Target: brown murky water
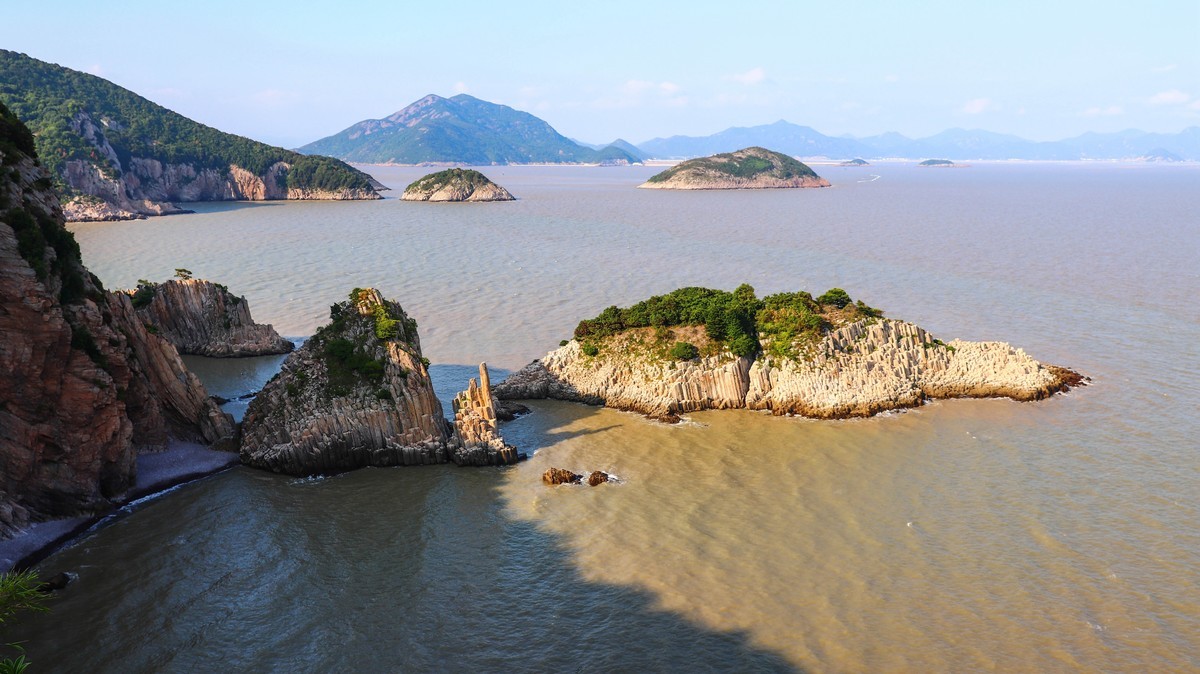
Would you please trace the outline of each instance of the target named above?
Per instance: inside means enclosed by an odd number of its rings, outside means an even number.
[[[16,628],[40,671],[410,671],[1184,671],[1200,669],[1200,477],[1197,369],[1200,364],[1200,167],[1103,164],[981,164],[951,172],[882,163],[865,169],[818,168],[836,187],[822,191],[672,194],[631,189],[654,169],[498,167],[485,172],[522,199],[510,204],[442,205],[408,203],[211,205],[201,215],[75,227],[86,261],[110,288],[185,267],[247,295],[256,316],[290,335],[307,335],[352,286],[377,285],[417,318],[439,392],[448,399],[481,360],[512,369],[556,345],[580,318],[683,285],[754,285],[759,292],[837,287],[946,338],[1004,339],[1049,362],[1072,366],[1096,378],[1092,386],[1043,402],[951,401],[867,420],[820,423],[741,412],[702,413],[673,428],[609,410],[546,401],[504,430],[532,459],[506,469],[372,469],[325,479],[297,480],[240,468],[141,504],[42,565],[46,573],[72,568],[82,576],[46,614]],[[201,374],[222,396],[254,389],[271,372],[273,361],[201,364]],[[546,489],[538,476],[550,466],[616,473],[619,485]],[[402,188],[420,169],[380,169],[383,182]]]

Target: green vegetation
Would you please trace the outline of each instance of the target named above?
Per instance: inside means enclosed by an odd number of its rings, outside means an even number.
[[[918,166],[954,166],[954,162],[949,160],[941,159],[929,159],[919,163]]]
[[[816,342],[830,327],[865,318],[879,317],[883,313],[860,301],[855,304],[844,290],[835,287],[815,300],[808,292],[780,293],[758,299],[753,288],[746,283],[732,292],[696,287],[683,288],[664,295],[652,297],[627,308],[609,307],[595,318],[581,321],[575,329],[574,337],[581,342],[584,354],[593,356],[599,354],[599,343],[606,338],[629,329],[655,327],[655,340],[668,341],[674,338],[668,328],[676,326],[704,326],[707,339],[738,356],[753,356],[765,350],[770,355],[785,358],[798,358],[797,346]],[[686,342],[676,342],[665,351],[672,359],[685,360],[700,356],[700,348]]]
[[[48,170],[60,181],[65,163],[78,159],[95,164],[110,177],[118,177],[134,157],[151,158],[165,163],[194,165],[198,169],[212,169],[224,172],[234,164],[262,177],[278,161],[292,165],[286,176],[286,187],[326,190],[349,188],[371,190],[370,177],[340,161],[327,157],[307,156],[219,131],[184,117],[101,78],[43,62],[15,52],[0,50],[0,97],[33,131],[36,148]],[[100,143],[88,142],[80,129],[94,125]],[[10,137],[5,124],[0,121],[0,138]],[[106,156],[103,140],[111,146],[114,156]],[[9,143],[26,143],[25,139],[14,137]]]
[[[375,305],[366,317],[359,313],[368,297],[367,291],[357,287],[351,291],[347,301],[330,305],[330,323],[320,328],[310,342],[321,354],[327,370],[327,395],[340,396],[349,394],[357,384],[363,383],[376,388],[375,397],[383,399],[379,394],[386,369],[386,356],[377,357],[383,347],[377,342],[398,339],[409,344],[417,329],[416,321],[405,315],[398,305],[388,302]],[[288,389],[288,395],[296,395],[307,382],[307,378],[301,380],[297,374],[298,384],[295,391]],[[370,321],[370,331],[365,333],[362,323],[352,330],[353,321]],[[408,373],[401,370],[400,377],[406,377]]]
[[[676,341],[670,350],[670,355],[673,359],[680,360],[692,360],[699,357],[699,349],[694,345],[688,342],[680,341]]]
[[[7,572],[0,574],[0,625],[4,625],[22,612],[45,612],[50,609],[46,605],[51,596],[39,590],[40,582],[35,570],[21,572]],[[4,648],[16,653],[16,657],[6,657],[0,660],[0,674],[19,674],[25,671],[31,663],[25,657],[23,647],[18,643],[2,644]]]
[[[621,159],[636,163],[637,158],[618,148],[609,148],[599,151],[581,146],[560,135],[546,122],[528,113],[461,94],[450,98],[428,96],[383,120],[368,120],[300,148],[301,152],[331,155],[349,161],[411,164],[452,162],[473,165],[521,163],[596,163]]]
[[[664,182],[681,174],[695,173],[702,175],[713,174],[737,178],[753,178],[765,173],[771,173],[771,177],[783,179],[810,177],[817,178],[817,174],[805,164],[786,155],[757,147],[751,147],[731,153],[724,153],[702,158],[688,160],[649,178],[646,182],[655,183]]]
[[[174,271],[174,275],[176,279],[183,280],[191,280],[193,277],[193,272],[187,269],[183,268],[176,268]]]
[[[463,183],[475,189],[495,184],[480,172],[470,169],[452,168],[446,170],[427,175],[415,181],[406,187],[405,192],[413,191],[424,192],[434,192],[451,183]]]
[[[140,309],[150,305],[154,298],[157,292],[157,284],[151,281],[139,278],[136,289],[131,298],[132,305],[136,309]]]
[[[3,163],[7,165],[15,164],[22,156],[36,157],[35,141],[32,132],[0,101],[0,153],[4,154]]]

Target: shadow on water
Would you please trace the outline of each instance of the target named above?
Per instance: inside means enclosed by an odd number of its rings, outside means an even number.
[[[779,654],[752,646],[746,633],[708,630],[657,606],[653,593],[584,579],[562,537],[510,513],[501,487],[520,467],[477,469],[433,466],[421,468],[367,469],[325,478],[296,479],[243,468],[182,488],[97,531],[41,564],[44,576],[71,569],[81,577],[54,601],[52,613],[27,616],[3,635],[4,641],[25,640],[31,660],[40,671],[203,671],[218,668],[239,671],[689,671],[798,671]],[[537,413],[511,424],[527,441],[552,442],[575,434],[556,419]]]

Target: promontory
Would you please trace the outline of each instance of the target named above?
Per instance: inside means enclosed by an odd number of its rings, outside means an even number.
[[[408,201],[453,202],[513,201],[515,197],[504,188],[496,184],[481,173],[472,169],[453,168],[427,175],[408,185],[400,199]]]
[[[689,190],[829,187],[830,183],[818,175],[807,165],[789,156],[759,147],[750,147],[730,153],[724,153],[682,162],[649,178],[640,188]]]
[[[1041,399],[1081,383],[1085,378],[1067,369],[1039,363],[1023,351],[1001,342],[941,341],[912,323],[884,318],[882,313],[836,287],[816,298],[807,292],[779,293],[759,299],[748,284],[732,292],[692,287],[657,296],[627,308],[610,307],[593,319],[580,321],[572,340],[497,384],[495,394],[502,399],[554,398],[608,406],[670,421],[684,413],[708,409],[743,408],[826,419],[869,416],[888,410],[922,405],[928,398],[1003,397],[1024,401]]]

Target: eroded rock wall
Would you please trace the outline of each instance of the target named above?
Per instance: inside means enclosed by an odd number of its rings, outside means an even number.
[[[453,460],[460,465],[505,465],[515,463],[521,458],[516,448],[505,443],[498,430],[497,407],[491,392],[490,378],[486,363],[481,363],[479,369],[479,380],[471,379],[467,390],[458,394],[453,401],[455,416],[455,428],[462,446],[453,452]]]
[[[271,325],[254,323],[246,298],[234,295],[222,286],[202,279],[180,279],[158,283],[136,292],[152,293],[152,299],[138,310],[139,316],[156,329],[182,353],[216,357],[237,357],[289,353],[295,348],[292,343],[280,337]]]

